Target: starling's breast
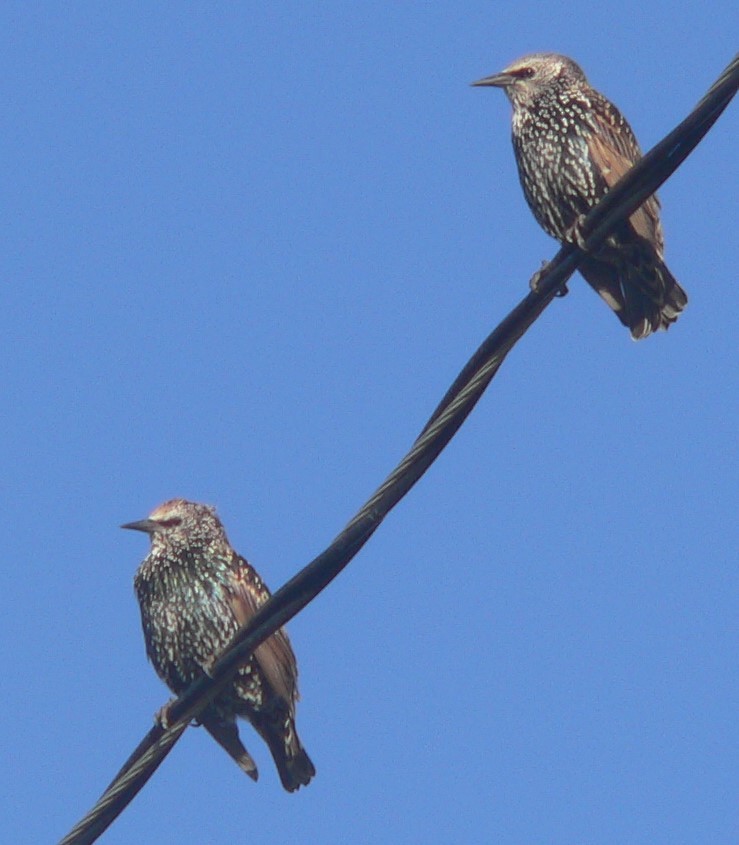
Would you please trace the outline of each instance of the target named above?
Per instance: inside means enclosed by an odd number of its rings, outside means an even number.
[[[520,111],[513,115],[513,142],[522,186],[528,203],[538,222],[549,234],[561,241],[566,240],[570,230],[580,216],[587,213],[602,195],[603,191],[593,170],[587,143],[587,132],[582,119],[582,106],[577,101],[557,102],[545,98],[535,110]]]
[[[141,610],[147,653],[159,675],[175,693],[179,693],[203,673],[203,669],[219,654],[232,638],[238,626],[232,611],[224,584],[212,572],[196,574],[191,569],[185,571],[180,567],[163,566],[137,575],[135,584]]]

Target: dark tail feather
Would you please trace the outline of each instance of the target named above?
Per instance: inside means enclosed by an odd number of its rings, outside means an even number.
[[[278,771],[279,776],[283,786],[288,792],[294,792],[301,786],[307,786],[316,773],[315,767],[301,744],[296,732],[293,719],[290,715],[279,719],[267,718],[262,714],[262,718],[251,716],[252,723],[268,745]]]
[[[668,329],[687,304],[687,295],[666,266],[652,251],[648,261],[622,261],[617,264],[587,257],[580,266],[580,271],[586,280],[602,297],[624,325],[629,328],[633,339],[637,340],[645,338],[655,331]]]
[[[301,786],[307,786],[316,772],[315,767],[304,749],[300,747],[299,751],[293,756],[289,758],[284,757],[279,759],[273,754],[282,785],[288,792],[294,792]]]
[[[688,299],[686,292],[672,275],[666,265],[660,260],[656,266],[656,270],[664,291],[660,313],[661,322],[659,328],[667,329],[670,325],[676,321],[678,316],[687,305]]]
[[[208,714],[200,717],[201,723],[211,735],[232,758],[242,770],[246,774],[256,782],[258,779],[258,770],[252,758],[243,745],[240,739],[235,718],[230,721],[224,721],[214,714]]]

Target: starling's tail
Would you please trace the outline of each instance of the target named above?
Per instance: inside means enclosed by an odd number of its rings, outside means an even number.
[[[278,759],[273,752],[273,755],[283,787],[290,792],[296,791],[299,787],[308,785],[316,772],[315,767],[306,752],[301,746],[296,754],[289,758],[285,757]]]
[[[687,303],[687,295],[661,259],[652,249],[646,256],[641,249],[627,256],[622,252],[617,262],[601,260],[589,256],[580,264],[580,271],[586,280],[602,297],[624,325],[629,328],[633,339],[640,340],[658,330],[666,330],[677,318]]]
[[[686,306],[688,302],[687,294],[670,272],[664,262],[660,260],[657,265],[656,270],[661,279],[662,288],[664,292],[660,312],[660,328],[666,329],[677,320],[678,316]]]
[[[235,717],[230,720],[223,719],[212,711],[208,711],[200,716],[200,721],[211,735],[232,758],[242,770],[245,773],[255,781],[258,781],[258,771],[255,763],[241,742]]]
[[[261,714],[250,714],[250,720],[267,744],[275,762],[283,787],[290,792],[294,792],[301,786],[307,786],[317,771],[302,745],[296,731],[293,717],[289,714]]]

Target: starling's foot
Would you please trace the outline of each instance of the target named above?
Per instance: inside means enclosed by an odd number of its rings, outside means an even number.
[[[580,214],[572,225],[567,231],[565,239],[567,243],[572,243],[578,246],[583,252],[587,252],[587,250],[585,238],[582,233],[584,222],[586,218],[586,214]]]
[[[172,698],[161,708],[155,713],[154,718],[155,724],[159,725],[163,730],[167,730],[170,726],[169,714],[169,710],[172,704],[177,699]]]
[[[154,722],[164,730],[168,730],[171,726],[169,711],[172,704],[178,699],[172,697],[169,702],[157,711],[154,716]],[[198,726],[202,723],[196,718],[192,720],[191,725]]]
[[[541,278],[545,271],[547,267],[549,262],[543,259],[540,269],[534,273],[534,274],[531,278],[529,283],[531,291],[538,294],[539,289],[539,285]]]
[[[535,293],[539,293],[539,286],[542,276],[545,272],[549,262],[544,260],[540,269],[530,278],[530,289]],[[569,291],[565,282],[556,292],[555,295],[559,297],[564,297]]]

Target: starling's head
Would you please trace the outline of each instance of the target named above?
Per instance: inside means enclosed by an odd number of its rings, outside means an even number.
[[[226,540],[224,529],[214,509],[209,506],[181,499],[172,499],[158,506],[146,519],[122,525],[122,528],[142,531],[149,534],[153,548],[177,546],[182,548],[194,545],[207,545],[215,541]]]
[[[563,55],[552,53],[538,53],[525,56],[511,63],[501,72],[484,78],[472,83],[473,86],[490,86],[503,88],[515,108],[532,106],[541,95],[553,89],[559,90],[579,85],[587,85],[587,80],[582,70],[574,61]]]

